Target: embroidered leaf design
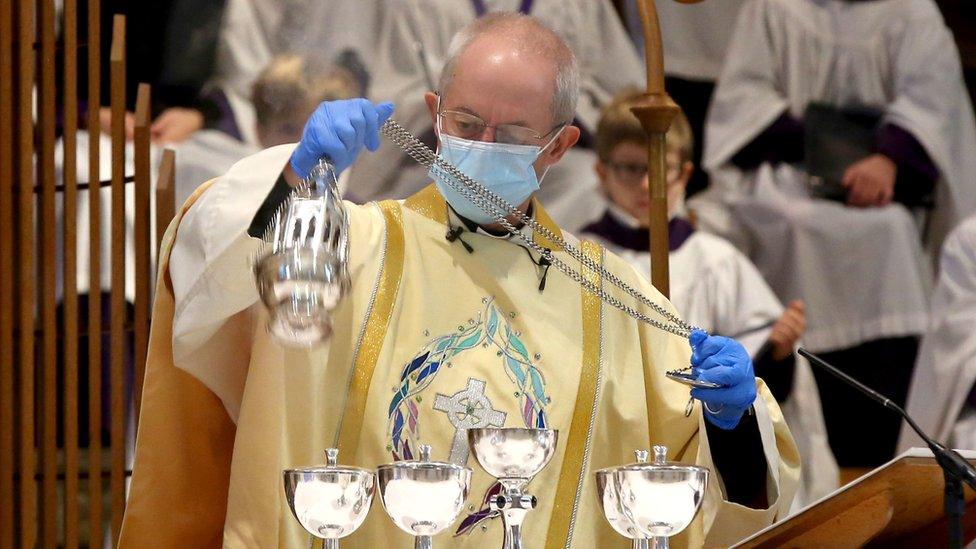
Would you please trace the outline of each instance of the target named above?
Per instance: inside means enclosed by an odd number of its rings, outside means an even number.
[[[413,359],[407,367],[406,367],[401,375],[400,380],[402,382],[414,371],[421,367],[427,359],[430,354],[430,350]]]
[[[408,425],[411,432],[416,432],[417,428],[417,423],[419,412],[416,406],[412,400],[408,400]]]
[[[402,414],[398,409],[394,417],[393,432],[392,436],[395,447],[398,446],[402,432],[404,421],[404,419]]]
[[[434,362],[429,364],[422,369],[418,375],[416,381],[418,385],[428,377],[436,373],[439,368],[440,362]]]
[[[408,393],[409,389],[409,380],[404,380],[403,384],[400,389],[394,396],[390,404],[388,411],[388,417],[392,416],[394,412],[397,408],[402,400],[405,398]]]
[[[456,340],[456,336],[452,336],[443,339],[437,344],[435,352],[439,352],[443,351],[452,345]]]
[[[528,354],[526,349],[520,338],[513,333],[510,333],[510,342],[512,346],[524,359],[528,360]]]
[[[546,428],[546,418],[544,410],[539,410],[536,420],[536,428]]]
[[[487,332],[489,340],[494,337],[498,325],[497,310],[492,307],[487,327]]]
[[[474,331],[472,335],[460,343],[456,348],[456,353],[464,350],[469,349],[477,345],[481,338],[481,330],[479,329]]]
[[[533,408],[531,399],[526,398],[524,403],[523,412],[523,419],[525,426],[531,428],[534,426],[533,415],[532,417]]]
[[[506,365],[509,370],[513,375],[518,382],[519,387],[524,386],[525,382],[525,373],[523,368],[521,364],[516,360],[510,356],[506,356]]]
[[[528,370],[531,378],[533,393],[535,397],[540,403],[545,402],[545,394],[543,385],[542,376],[536,368],[533,367]]]

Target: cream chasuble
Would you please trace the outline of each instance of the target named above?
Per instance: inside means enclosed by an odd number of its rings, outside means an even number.
[[[633,449],[665,443],[674,459],[713,468],[713,475],[702,511],[675,545],[727,545],[788,514],[799,470],[796,448],[774,399],[761,384],[755,408],[768,464],[769,509],[753,510],[723,501],[721,479],[712,466],[700,405],[686,418],[687,387],[665,379],[664,370],[689,363],[688,341],[642,324],[606,305],[553,268],[540,292],[541,270],[515,242],[473,232],[462,235],[474,252],[446,239],[448,207],[432,185],[404,202],[349,205],[351,291],[335,314],[335,332],[328,344],[311,351],[284,350],[268,337],[248,262],[257,245],[246,229],[292,151],[285,145],[249,157],[193,196],[168,232],[161,268],[132,488],[121,541],[128,545],[259,547],[306,547],[308,537],[288,510],[282,487],[281,469],[324,462],[323,450],[338,444],[340,463],[365,467],[415,457],[420,443],[432,445],[434,459],[466,462],[474,471],[471,492],[457,526],[468,526],[462,535],[442,534],[434,543],[449,547],[499,547],[503,536],[500,519],[477,521],[492,480],[469,458],[462,430],[475,425],[558,428],[559,446],[551,464],[528,485],[540,504],[526,519],[524,537],[533,547],[627,547],[630,543],[613,532],[603,517],[595,493],[594,470],[633,461]],[[389,520],[377,500],[364,525],[346,541],[350,547],[408,547],[413,541]],[[656,302],[667,303],[629,264],[593,245],[583,244],[585,252]],[[544,210],[535,203],[536,220],[561,234]]]

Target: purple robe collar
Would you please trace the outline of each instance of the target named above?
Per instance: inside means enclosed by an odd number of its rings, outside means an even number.
[[[488,11],[486,6],[484,0],[472,0],[475,12],[477,17],[484,16]],[[518,11],[523,14],[530,14],[534,0],[522,0],[521,4]]]
[[[581,232],[594,234],[620,247],[632,250],[645,252],[649,250],[650,244],[649,232],[647,228],[636,228],[628,226],[618,218],[619,217],[609,210],[599,220],[584,227]],[[669,221],[669,251],[673,252],[680,248],[695,231],[693,225],[687,220],[681,217],[675,217]]]

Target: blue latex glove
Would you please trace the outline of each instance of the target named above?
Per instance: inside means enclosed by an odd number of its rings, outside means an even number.
[[[302,138],[291,157],[290,164],[295,173],[301,178],[305,178],[321,157],[326,157],[334,164],[337,174],[352,164],[358,156],[364,146],[372,152],[379,148],[379,127],[393,114],[394,106],[389,102],[375,104],[365,99],[360,98],[320,103],[304,127]]]
[[[757,395],[752,361],[748,353],[740,343],[730,338],[719,336],[711,336],[697,329],[690,336],[692,351],[691,365],[698,379],[718,383],[724,387],[711,389],[693,388],[690,395],[708,405],[704,412],[707,420],[717,427],[728,430],[733,429],[739,422],[742,416],[753,403]]]

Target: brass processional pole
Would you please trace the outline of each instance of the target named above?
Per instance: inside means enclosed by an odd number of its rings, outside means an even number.
[[[669,259],[666,168],[665,159],[665,135],[678,111],[678,107],[666,92],[664,84],[664,69],[661,34],[654,0],[639,0],[638,4],[644,35],[647,87],[647,91],[631,110],[636,115],[648,137],[648,166],[650,205],[649,229],[650,233],[651,282],[665,297],[669,297]]]

